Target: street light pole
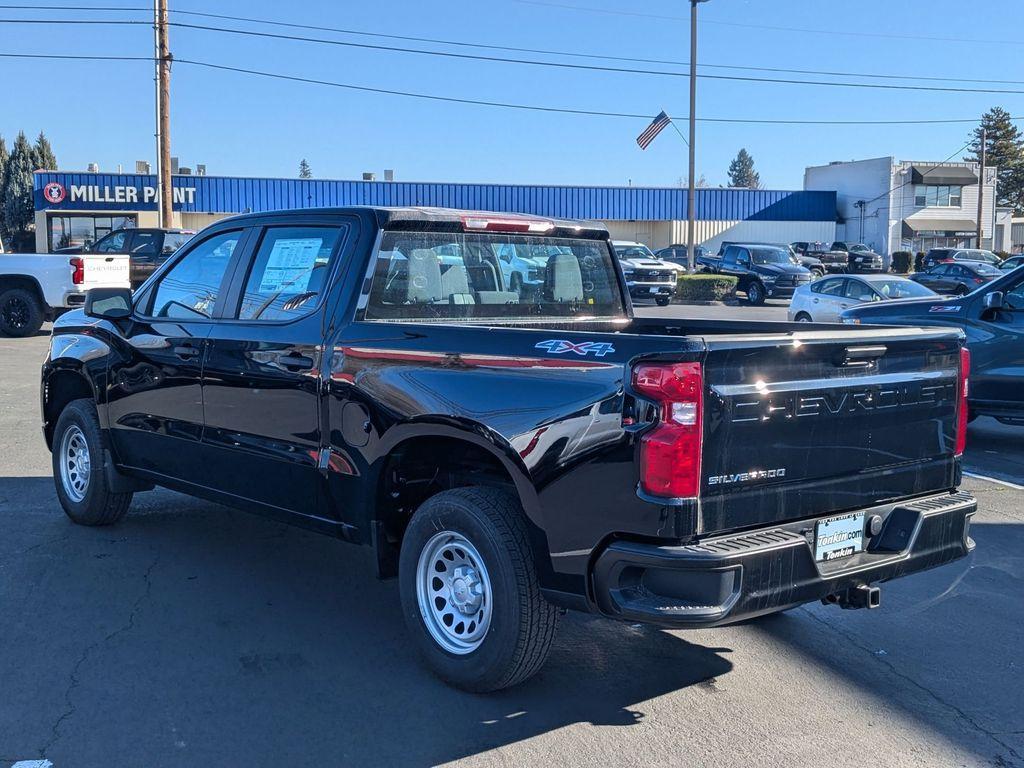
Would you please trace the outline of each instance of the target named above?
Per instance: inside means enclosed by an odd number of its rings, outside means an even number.
[[[690,20],[690,54],[689,111],[689,176],[687,203],[688,211],[687,250],[688,272],[695,272],[695,146],[697,58],[697,4],[707,0],[690,0],[691,9]]]
[[[978,184],[979,188],[977,210],[976,237],[976,248],[982,249],[983,223],[983,209],[985,188],[987,139],[987,130],[982,126],[980,141],[980,157],[979,180]]]

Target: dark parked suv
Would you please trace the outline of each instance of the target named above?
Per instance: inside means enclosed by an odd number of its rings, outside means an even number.
[[[185,245],[134,294],[124,288],[91,290],[84,306],[57,319],[41,374],[42,431],[50,448],[57,498],[71,520],[84,525],[112,525],[127,512],[134,493],[159,485],[287,521],[373,550],[379,576],[395,577],[412,643],[440,677],[471,691],[491,691],[520,682],[539,670],[547,655],[562,608],[676,628],[712,627],[820,600],[850,608],[878,607],[880,583],[963,557],[974,547],[967,530],[977,502],[958,488],[964,447],[966,362],[957,330],[634,317],[621,265],[602,225],[504,214],[415,208],[338,208],[245,215],[217,222]],[[500,257],[545,258],[535,287],[506,277]],[[338,606],[360,598],[350,584],[337,584]],[[780,279],[803,269],[786,262],[767,261]],[[175,525],[170,515],[146,526]]]

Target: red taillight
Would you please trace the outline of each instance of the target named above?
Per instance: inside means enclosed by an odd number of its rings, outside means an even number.
[[[660,422],[640,439],[640,479],[642,490],[649,495],[669,498],[696,497],[699,493],[702,438],[702,412],[703,378],[700,363],[677,363],[661,365],[641,365],[634,371],[633,386],[638,392],[658,403],[660,410]]]
[[[84,259],[77,257],[69,259],[69,264],[73,267],[72,282],[76,285],[80,285],[84,283]]]
[[[957,420],[955,444],[955,455],[959,456],[964,453],[966,446],[966,437],[969,412],[968,398],[969,390],[970,354],[966,347],[961,347],[960,352],[960,368],[958,382]]]

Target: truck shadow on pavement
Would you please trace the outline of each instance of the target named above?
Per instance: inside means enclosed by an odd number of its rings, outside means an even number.
[[[127,518],[115,527],[90,529],[73,526],[59,509],[49,478],[0,478],[0,521],[8,532],[0,547],[4,578],[0,584],[0,615],[20,617],[6,625],[0,676],[8,681],[0,708],[0,759],[49,758],[56,764],[191,765],[201,764],[264,765],[437,764],[495,749],[580,722],[629,727],[644,719],[643,702],[729,673],[728,649],[701,647],[659,630],[573,614],[565,616],[548,663],[537,677],[511,690],[488,696],[468,695],[445,686],[419,665],[400,614],[397,584],[375,580],[372,553],[335,540],[164,491],[138,495]]]
[[[910,733],[919,732],[923,743],[946,741],[964,752],[978,755],[986,765],[1024,766],[1024,733],[1021,728],[1024,667],[1019,660],[1024,642],[1024,523],[973,523],[970,531],[978,546],[972,555],[951,565],[883,585],[880,610],[846,611],[813,603],[782,615],[766,617],[748,624],[764,634],[764,642],[773,642],[806,660],[804,666],[834,680],[829,681],[836,691],[858,688],[858,699],[864,700],[865,721],[879,717],[877,707],[911,726]]]

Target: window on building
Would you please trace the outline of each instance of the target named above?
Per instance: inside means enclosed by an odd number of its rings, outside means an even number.
[[[53,252],[61,248],[90,246],[117,229],[136,226],[136,216],[122,216],[66,215],[49,215],[49,250]]]
[[[914,192],[916,207],[960,207],[962,202],[962,187],[954,185],[916,185]]]

